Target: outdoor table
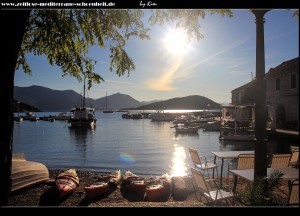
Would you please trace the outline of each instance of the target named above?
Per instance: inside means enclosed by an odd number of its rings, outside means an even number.
[[[281,177],[285,180],[290,180],[299,178],[299,169],[290,167],[286,167],[282,168],[267,168],[267,176],[270,176],[273,171],[278,170],[280,171],[285,174]],[[237,176],[238,176],[249,181],[253,181],[254,179],[254,169],[242,169],[238,170],[230,170],[230,171],[235,177],[233,191],[237,190],[236,189],[237,180]]]
[[[214,162],[216,165],[216,157],[218,157],[222,160],[221,165],[220,184],[220,187],[222,187],[222,179],[223,171],[224,159],[237,159],[239,154],[254,154],[254,151],[213,151],[212,153],[214,156]],[[214,178],[214,174],[213,172],[213,176]]]

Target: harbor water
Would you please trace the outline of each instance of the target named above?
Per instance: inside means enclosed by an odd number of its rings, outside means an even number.
[[[152,121],[149,119],[122,119],[122,112],[104,113],[96,111],[97,125],[94,129],[71,128],[66,121],[56,121],[52,122],[44,121],[31,121],[15,122],[14,126],[13,149],[13,153],[24,153],[27,160],[40,162],[46,165],[50,169],[63,169],[74,168],[78,170],[105,172],[110,172],[120,168],[123,174],[126,170],[130,170],[136,174],[145,176],[160,175],[166,173],[174,175],[184,175],[189,174],[190,167],[193,166],[188,150],[189,148],[193,148],[197,150],[199,154],[204,156],[208,159],[213,159],[212,151],[254,150],[254,142],[224,141],[219,140],[219,132],[206,132],[199,128],[198,134],[176,134],[172,122],[166,122]],[[268,155],[275,153],[286,153],[290,152],[290,145],[299,145],[290,141],[280,140],[272,140],[267,142],[267,151]],[[35,114],[38,116],[58,115],[58,113],[41,112]],[[218,159],[216,163],[221,163]]]

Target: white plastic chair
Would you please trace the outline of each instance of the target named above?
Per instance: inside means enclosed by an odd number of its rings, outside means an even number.
[[[194,168],[191,168],[191,170],[193,178],[193,184],[195,195],[198,201],[202,203],[202,199],[200,199],[204,196],[207,201],[214,201],[214,205],[216,205],[217,201],[221,200],[225,200],[226,201],[231,199],[232,201],[232,203],[230,204],[234,205],[234,197],[232,192],[230,191],[226,191],[222,189],[220,189],[216,182],[215,182],[217,189],[215,190],[209,190],[205,179],[201,171]],[[200,193],[200,197],[196,194],[199,193]]]
[[[209,179],[209,170],[216,170],[217,177],[218,179],[218,174],[217,165],[208,161],[213,161],[211,160],[207,160],[205,156],[202,156],[200,157],[196,149],[189,148],[189,152],[192,160],[195,167],[203,171],[204,175],[206,170],[207,174],[207,175]],[[200,159],[203,158],[203,161]]]

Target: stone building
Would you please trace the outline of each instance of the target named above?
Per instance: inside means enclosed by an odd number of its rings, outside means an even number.
[[[268,118],[269,126],[273,129],[278,129],[299,130],[299,57],[283,62],[279,65],[274,68],[270,68],[270,70],[266,73],[265,77],[266,83],[266,102],[268,114]],[[254,80],[231,91],[232,95],[231,104],[236,105],[255,105],[255,78]],[[249,116],[254,115],[252,112]]]

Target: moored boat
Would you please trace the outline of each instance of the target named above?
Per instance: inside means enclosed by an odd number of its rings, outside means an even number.
[[[175,115],[171,113],[166,113],[162,110],[157,110],[156,112],[151,114],[149,118],[153,121],[174,121],[175,119]]]
[[[94,127],[96,126],[96,122],[97,120],[95,116],[95,110],[94,108],[86,107],[85,104],[85,80],[84,83],[84,91],[81,106],[79,107],[75,107],[70,110],[71,114],[69,120],[68,118],[68,123],[72,124],[71,125],[71,127]]]
[[[117,185],[121,179],[121,171],[119,170],[116,171],[100,179],[91,185],[84,188],[87,197],[92,200],[100,196],[101,195],[109,193],[117,187]]]
[[[179,128],[181,127],[175,127],[175,132],[178,133],[184,133],[182,134],[187,133],[193,133],[197,134],[199,129],[199,127],[185,127]]]
[[[60,199],[72,193],[75,189],[75,188],[79,186],[79,179],[78,177],[75,169],[70,169],[61,173],[56,177],[55,181],[59,199]]]
[[[69,116],[68,115],[66,112],[62,112],[60,113],[56,116],[54,116],[55,120],[60,120],[65,121],[69,119],[71,117]]]

